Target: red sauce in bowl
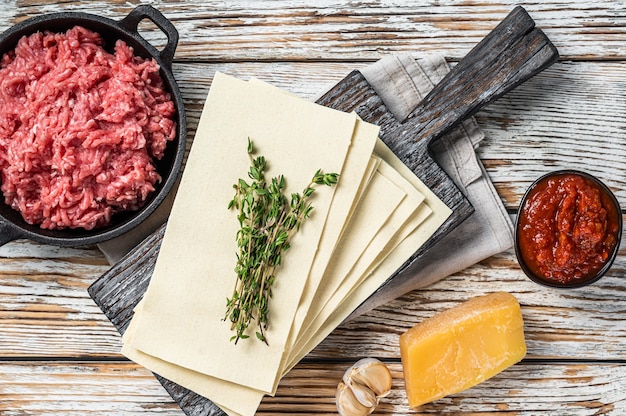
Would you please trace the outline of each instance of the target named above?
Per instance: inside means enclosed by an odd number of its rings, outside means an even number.
[[[560,171],[541,178],[529,189],[520,207],[518,218],[516,238],[516,247],[523,269],[552,286],[581,284],[600,276],[606,271],[612,262],[618,248],[622,224],[621,211],[615,198],[608,188],[591,176],[578,171]]]

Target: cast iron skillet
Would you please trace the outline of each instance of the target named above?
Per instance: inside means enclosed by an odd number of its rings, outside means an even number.
[[[146,219],[164,199],[174,184],[180,171],[185,150],[186,134],[186,123],[183,103],[178,87],[172,74],[172,63],[178,40],[178,33],[174,26],[156,9],[146,4],[137,7],[121,20],[117,21],[95,15],[78,12],[64,12],[39,16],[20,22],[0,35],[0,56],[14,49],[19,39],[38,31],[64,32],[77,24],[99,33],[105,41],[105,48],[112,52],[116,39],[121,39],[134,49],[135,55],[145,58],[154,58],[160,66],[161,77],[174,102],[176,109],[175,120],[177,124],[177,134],[175,139],[168,144],[163,158],[155,166],[163,179],[141,210],[114,214],[108,226],[88,231],[83,229],[49,230],[42,229],[37,225],[32,225],[25,222],[20,213],[4,203],[4,198],[0,195],[0,245],[19,238],[26,238],[44,243],[62,246],[79,246],[93,244],[113,238],[130,230]],[[145,40],[138,32],[138,24],[146,18],[153,22],[167,37],[167,45],[160,51]]]

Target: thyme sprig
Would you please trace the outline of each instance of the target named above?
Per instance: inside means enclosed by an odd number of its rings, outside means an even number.
[[[272,287],[276,280],[276,270],[283,262],[283,253],[290,248],[290,239],[300,228],[305,219],[309,218],[313,207],[309,200],[315,191],[314,185],[335,185],[338,181],[338,174],[334,173],[325,174],[319,169],[301,194],[293,193],[289,199],[284,193],[286,183],[284,175],[280,175],[267,182],[265,176],[267,164],[264,156],[254,157],[255,149],[252,141],[248,138],[248,152],[251,163],[248,174],[251,183],[241,178],[234,186],[235,195],[228,205],[228,210],[237,209],[240,228],[236,235],[238,250],[235,270],[237,277],[232,297],[227,299],[227,308],[224,320],[229,320],[235,333],[230,340],[237,343],[239,339],[249,338],[246,332],[253,320],[257,325],[256,337],[268,345],[265,332],[268,326],[269,301],[272,296]]]

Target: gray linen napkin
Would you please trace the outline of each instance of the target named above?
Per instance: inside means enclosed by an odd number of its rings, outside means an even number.
[[[433,144],[433,157],[466,196],[476,210],[471,216],[448,234],[403,272],[401,278],[393,279],[382,289],[363,303],[348,319],[355,317],[392,300],[410,291],[424,287],[511,247],[513,243],[513,227],[509,217],[484,168],[475,153],[475,149],[484,137],[474,119],[470,118]],[[402,120],[417,107],[424,97],[448,72],[449,68],[444,58],[437,54],[414,58],[408,54],[388,56],[360,71],[397,119]]]
[[[358,308],[350,317],[359,315],[415,289],[421,288],[511,247],[513,243],[513,228],[509,218],[483,167],[475,154],[475,149],[484,136],[473,119],[467,119],[456,129],[435,143],[435,159],[466,195],[475,209],[474,214],[444,238],[402,273],[402,278],[393,280]],[[422,99],[449,70],[446,61],[439,55],[431,55],[414,58],[408,54],[389,56],[365,68],[361,72],[397,119],[402,120],[420,103]],[[175,191],[170,196],[144,224],[124,235],[98,246],[111,264],[115,264],[128,252],[167,220]]]

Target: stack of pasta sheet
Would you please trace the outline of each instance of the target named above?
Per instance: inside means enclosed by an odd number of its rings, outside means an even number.
[[[253,415],[264,396],[274,394],[281,377],[320,342],[419,248],[452,212],[378,139],[378,127],[360,120],[357,115],[333,110],[294,96],[257,80],[245,81],[217,73],[210,89],[166,230],[150,284],[124,336],[123,354],[156,373],[208,398],[229,414]],[[226,299],[231,297],[236,280],[235,267],[237,250],[236,234],[240,226],[236,213],[226,209],[234,194],[233,185],[246,176],[251,164],[247,150],[248,137],[268,162],[267,178],[283,174],[286,179],[287,195],[303,190],[317,170],[340,173],[337,186],[317,188],[312,200],[314,211],[294,237],[277,273],[269,306],[269,326],[265,333],[269,346],[252,336],[233,344],[230,321],[225,320]]]

